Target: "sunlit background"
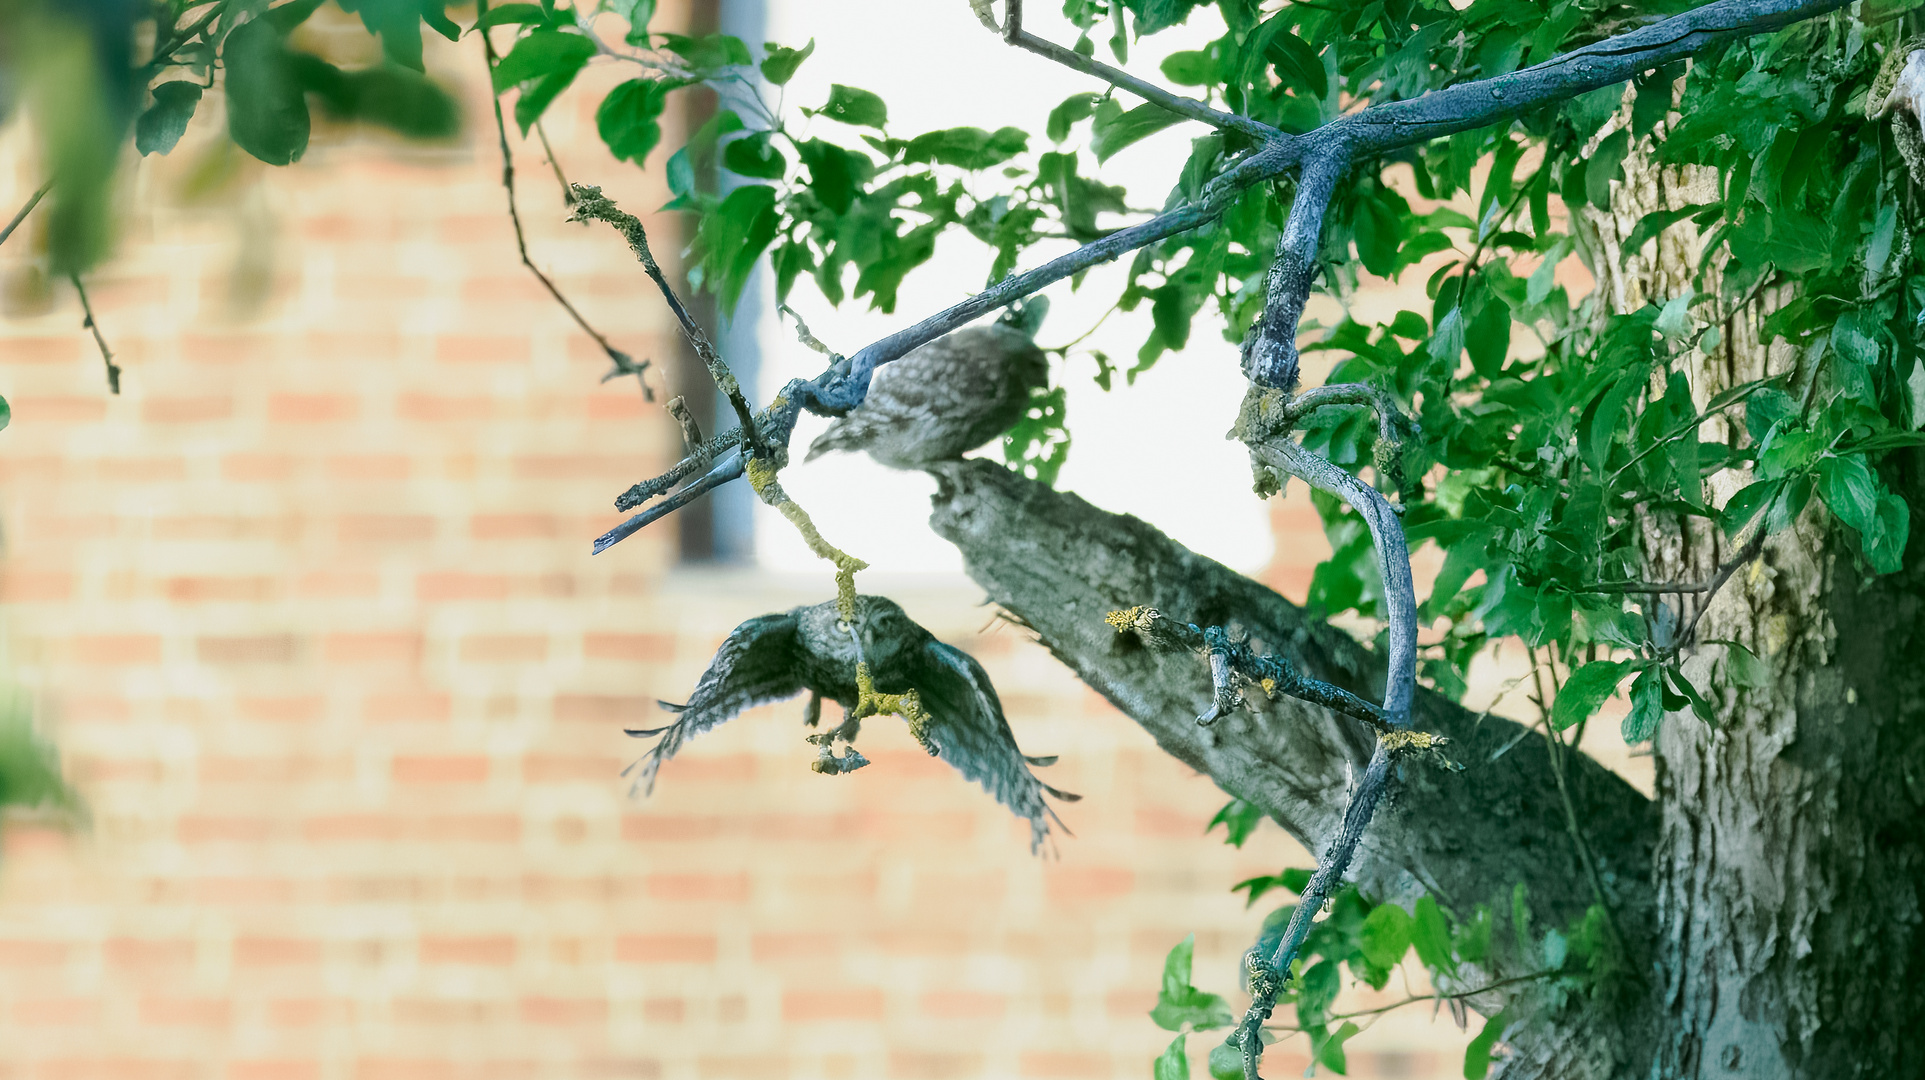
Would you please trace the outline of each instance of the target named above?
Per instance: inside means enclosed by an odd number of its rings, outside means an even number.
[[[15,411],[0,439],[0,654],[90,808],[80,828],[26,815],[6,820],[0,852],[0,1080],[515,1080],[554,1077],[1143,1077],[1171,1037],[1148,1019],[1165,953],[1195,933],[1197,985],[1243,1003],[1236,963],[1260,921],[1230,885],[1310,858],[1272,825],[1237,850],[1204,827],[1225,800],[991,611],[925,522],[931,481],[842,454],[789,470],[783,480],[831,538],[877,567],[864,581],[989,667],[1026,753],[1062,755],[1047,779],[1080,794],[1053,860],[1031,858],[1023,824],[883,723],[865,729],[872,769],[837,779],[810,773],[797,702],[758,710],[691,744],[644,799],[618,776],[636,748],[622,733],[688,692],[719,640],[743,618],[829,597],[830,579],[782,523],[731,490],[696,531],[663,522],[599,557],[587,542],[616,521],[612,497],[675,457],[675,427],[630,377],[600,382],[608,363],[515,261],[478,41],[429,41],[428,68],[467,102],[461,139],[432,147],[323,126],[303,163],[272,170],[224,146],[217,100],[169,157],[127,162],[121,250],[91,286],[102,329],[126,369],[122,395],[110,396],[71,289],[46,277],[33,219],[0,253],[0,389]],[[1242,392],[1234,348],[1205,314],[1187,350],[1105,393],[1081,351],[1058,370],[1075,442],[1059,483],[1301,598],[1326,544],[1302,495],[1259,503],[1229,428]],[[1089,82],[1000,45],[958,0],[723,1],[663,5],[657,27],[720,25],[753,41],[817,42],[786,100],[818,104],[832,79],[881,93],[899,132],[964,124],[1041,129],[1048,109]],[[656,398],[700,386],[657,299],[612,233],[570,225],[541,146],[512,137],[532,256],[618,346],[647,359]],[[792,301],[820,338],[847,352],[982,287],[989,253],[960,234],[909,280],[893,315],[829,306],[802,284]],[[598,64],[548,116],[556,166],[641,213],[665,202],[658,151],[647,172],[611,160],[594,132],[592,104],[627,72]],[[1465,1034],[1426,1005],[1391,1013],[1349,1044],[1351,1076],[1458,1076]],[[762,394],[820,365],[778,320],[764,280],[719,337]],[[1104,169],[1141,206],[1160,205],[1194,132],[1178,126],[1128,149]],[[1113,267],[1054,290],[1042,344],[1061,344],[1095,327],[1119,284]],[[42,179],[26,129],[0,131],[0,207],[17,207]],[[367,36],[332,6],[302,30],[306,46],[355,59]],[[1148,327],[1143,313],[1111,315],[1085,342],[1129,366]],[[1220,34],[1205,10],[1141,61]],[[1365,1007],[1423,989],[1415,975],[1345,999]],[[1305,1047],[1285,1041],[1267,1059],[1273,1076],[1302,1073]],[[672,254],[681,222],[652,214],[658,252]],[[1070,41],[1050,5],[1036,5],[1034,29]],[[1198,1076],[1213,1036],[1191,1038]],[[1494,666],[1479,704],[1504,686]]]

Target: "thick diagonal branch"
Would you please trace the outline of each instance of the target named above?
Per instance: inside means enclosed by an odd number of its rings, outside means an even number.
[[[987,290],[870,345],[811,380],[794,382],[783,392],[786,405],[826,415],[844,415],[865,400],[873,370],[973,320],[1089,268],[1216,220],[1242,191],[1299,170],[1303,174],[1282,248],[1286,283],[1314,278],[1316,243],[1329,190],[1349,164],[1440,137],[1510,119],[1546,105],[1618,83],[1727,40],[1773,30],[1845,7],[1847,0],[1717,0],[1711,4],[1506,75],[1456,85],[1409,100],[1381,104],[1342,116],[1303,136],[1274,137],[1209,183],[1197,200],[1105,237],[1030,271],[1010,276]],[[1302,307],[1291,300],[1300,290],[1292,285],[1267,321],[1259,340],[1269,345],[1250,365],[1262,386],[1286,386],[1294,370],[1294,338]],[[723,436],[730,445],[757,441],[778,415],[773,407],[756,423],[742,416],[742,430]],[[685,476],[702,465],[685,462],[676,467]],[[660,493],[673,484],[651,484]]]
[[[961,550],[967,571],[996,603],[1028,625],[1059,660],[1146,730],[1161,748],[1262,810],[1311,848],[1349,834],[1343,819],[1354,775],[1361,790],[1379,741],[1357,721],[1294,698],[1260,699],[1206,727],[1196,724],[1197,705],[1214,694],[1209,670],[1187,651],[1156,651],[1102,621],[1108,612],[1142,603],[1188,623],[1235,628],[1259,651],[1287,658],[1297,670],[1368,699],[1382,696],[1384,660],[1263,586],[1184,548],[1139,519],[1106,512],[985,460],[939,464],[931,527]],[[1447,736],[1464,773],[1407,766],[1392,804],[1379,808],[1367,840],[1357,847],[1346,876],[1373,895],[1407,901],[1427,891],[1456,912],[1507,897],[1521,882],[1535,909],[1553,926],[1573,922],[1593,901],[1564,831],[1562,803],[1541,740],[1525,740],[1499,755],[1524,729],[1506,719],[1478,716],[1421,687],[1409,698],[1408,713],[1417,728]],[[1573,753],[1566,762],[1566,784],[1591,836],[1629,942],[1647,941],[1652,907],[1649,879],[1656,818],[1653,804],[1589,757]],[[1536,971],[1530,958],[1499,956],[1491,967],[1501,977]]]
[[[1310,292],[1318,273],[1322,222],[1336,184],[1350,163],[1346,149],[1340,144],[1332,151],[1304,163],[1289,216],[1280,236],[1266,282],[1266,305],[1244,346],[1242,368],[1245,376],[1258,385],[1290,392],[1299,380],[1299,363],[1295,337]]]

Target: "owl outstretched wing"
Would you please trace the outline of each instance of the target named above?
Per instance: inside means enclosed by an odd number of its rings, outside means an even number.
[[[722,644],[684,706],[661,702],[662,707],[678,714],[676,721],[662,728],[626,730],[629,735],[640,738],[659,737],[656,743],[622,775],[640,768],[634,784],[650,793],[661,766],[689,739],[754,706],[792,696],[803,688],[798,660],[797,611],[755,617],[737,627]]]
[[[927,736],[942,758],[1018,815],[1032,822],[1032,853],[1039,848],[1049,833],[1049,823],[1063,824],[1044,798],[1045,794],[1070,802],[1081,797],[1057,790],[1039,781],[1028,766],[1052,764],[1055,758],[1026,758],[1020,751],[986,670],[969,654],[932,638],[924,647],[916,687],[930,716]]]

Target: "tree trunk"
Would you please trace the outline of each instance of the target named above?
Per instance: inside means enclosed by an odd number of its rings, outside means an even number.
[[[1793,528],[1779,535],[1711,601],[1697,641],[1736,640],[1767,661],[1772,677],[1758,689],[1737,689],[1723,676],[1722,647],[1699,645],[1684,670],[1719,710],[1715,731],[1685,713],[1666,716],[1655,746],[1661,827],[1653,878],[1657,900],[1652,1009],[1659,1037],[1656,1075],[1668,1078],[1925,1076],[1925,866],[1925,584],[1916,532],[1902,573],[1870,580],[1852,542],[1815,503]],[[1589,214],[1606,299],[1620,313],[1679,294],[1700,261],[1699,238],[1688,221],[1659,239],[1656,255],[1622,258],[1617,241],[1647,211],[1717,200],[1717,176],[1702,170],[1657,169],[1634,157],[1608,214]],[[1699,404],[1732,385],[1791,370],[1797,355],[1783,343],[1759,342],[1756,328],[1766,311],[1789,297],[1769,296],[1724,318],[1719,349],[1689,354],[1685,369]],[[1651,580],[1700,580],[1735,553],[1715,528],[1655,516],[1641,524]],[[1914,450],[1887,479],[1915,507],[1921,506],[1919,457]],[[1718,502],[1749,480],[1719,484]],[[1724,425],[1713,423],[1704,436],[1724,439]]]

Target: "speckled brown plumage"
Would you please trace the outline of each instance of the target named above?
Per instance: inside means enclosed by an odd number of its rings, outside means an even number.
[[[930,343],[878,371],[864,404],[835,422],[810,445],[806,461],[832,450],[865,450],[880,463],[899,469],[916,469],[938,461],[953,460],[1009,430],[1024,414],[1032,388],[1043,386],[1048,378],[1046,357],[1023,330],[1001,323],[964,328]]]

